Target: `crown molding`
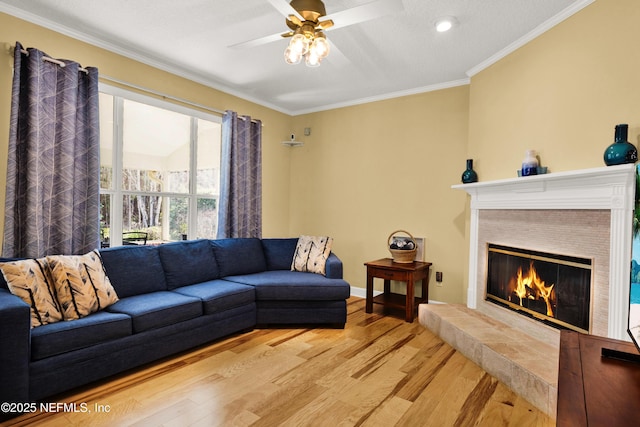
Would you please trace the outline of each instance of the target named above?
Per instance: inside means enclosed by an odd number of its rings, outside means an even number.
[[[396,98],[424,93],[470,84],[470,79],[467,78],[426,86],[401,91],[391,92],[371,97],[362,98],[341,103],[337,103],[304,110],[298,110],[292,114],[294,116],[347,107]]]

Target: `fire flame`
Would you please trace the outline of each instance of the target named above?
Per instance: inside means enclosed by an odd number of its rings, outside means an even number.
[[[535,270],[533,261],[530,261],[530,268],[526,275],[524,275],[521,267],[518,268],[516,280],[515,292],[520,299],[520,305],[522,306],[522,300],[526,298],[531,299],[541,298],[545,301],[547,309],[547,316],[554,317],[551,301],[552,291],[555,285],[546,286],[545,281],[541,280],[536,270]]]

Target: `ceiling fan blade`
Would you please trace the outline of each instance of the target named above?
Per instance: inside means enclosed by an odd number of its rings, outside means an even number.
[[[304,19],[299,13],[299,12],[292,7],[290,5],[287,0],[267,0],[277,11],[287,18],[289,15],[293,15],[301,21],[304,21]]]
[[[402,0],[378,0],[358,6],[328,15],[325,18],[331,20],[335,23],[332,28],[340,28],[370,20],[395,13],[402,11],[403,7]]]
[[[228,46],[230,48],[237,49],[241,49],[250,48],[270,43],[282,39],[282,37],[286,37],[286,35],[281,33],[277,33],[262,37]]]

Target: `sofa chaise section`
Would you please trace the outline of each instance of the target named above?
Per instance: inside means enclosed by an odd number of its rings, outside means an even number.
[[[313,273],[291,271],[291,263],[296,249],[297,239],[225,239],[212,242],[217,259],[223,259],[221,274],[224,280],[254,286],[257,309],[257,325],[262,326],[281,324],[330,324],[335,327],[344,327],[346,320],[346,300],[350,295],[350,285],[342,279],[342,263],[335,254],[331,254],[327,260],[325,268],[326,272],[325,276]]]

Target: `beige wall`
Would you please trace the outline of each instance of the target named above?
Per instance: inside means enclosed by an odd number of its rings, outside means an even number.
[[[598,0],[586,8],[497,63],[473,77],[471,81],[469,134],[469,156],[475,158],[476,169],[481,180],[488,180],[514,177],[527,149],[537,149],[542,165],[555,172],[604,166],[603,155],[605,149],[613,140],[615,124],[629,123],[629,141],[638,146],[640,130],[640,2],[636,0]]]
[[[291,233],[326,234],[334,237],[334,250],[344,262],[345,279],[353,286],[366,287],[366,272],[363,262],[389,256],[386,239],[393,230],[405,229],[417,237],[426,237],[426,260],[433,263],[429,298],[443,301],[462,301],[462,282],[465,246],[464,219],[465,194],[451,190],[450,185],[459,183],[465,164],[467,146],[468,100],[469,86],[462,86],[449,89],[295,117],[295,132],[301,136],[305,127],[311,128],[311,135],[299,137],[306,145],[292,149],[291,168]],[[444,272],[443,287],[435,286],[434,274],[435,270]]]
[[[9,130],[10,100],[13,59],[11,50],[17,40],[25,47],[35,47],[56,58],[70,58],[85,66],[95,66],[99,68],[100,74],[216,109],[221,110],[230,109],[244,115],[249,115],[263,121],[263,215],[264,219],[263,230],[264,237],[287,236],[289,231],[289,166],[291,151],[280,143],[290,133],[292,117],[207,87],[101,49],[7,15],[0,12],[0,206],[4,206],[7,149]],[[0,231],[4,223],[4,217],[0,214]]]

